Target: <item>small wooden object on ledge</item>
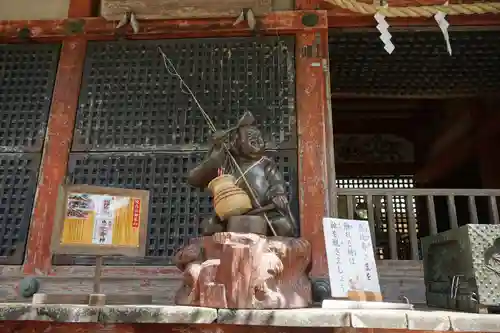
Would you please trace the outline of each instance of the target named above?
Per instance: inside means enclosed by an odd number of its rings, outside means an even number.
[[[93,306],[104,306],[106,303],[106,295],[101,294],[101,278],[102,272],[103,256],[96,256],[96,264],[94,274],[94,278],[93,293],[89,295],[88,305]]]
[[[368,301],[379,302],[383,302],[383,298],[382,294],[378,292],[364,291],[349,291],[348,294],[348,299],[354,301]]]

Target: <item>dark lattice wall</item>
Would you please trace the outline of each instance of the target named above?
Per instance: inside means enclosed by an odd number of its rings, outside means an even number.
[[[331,89],[333,94],[363,94],[369,96],[431,96],[493,94],[500,92],[500,34],[496,31],[480,31],[476,30],[460,31],[450,31],[450,40],[453,52],[452,57],[448,54],[442,33],[436,27],[436,31],[391,31],[392,40],[396,48],[392,54],[388,54],[384,49],[377,30],[365,31],[343,31],[334,30],[330,31],[329,49],[332,81]]]
[[[211,201],[207,193],[190,187],[186,182],[186,173],[200,161],[207,148],[205,143],[210,134],[209,129],[193,99],[182,91],[178,80],[165,69],[158,47],[162,48],[218,128],[223,129],[235,125],[239,117],[247,110],[252,111],[270,144],[269,154],[275,158],[289,185],[294,212],[298,213],[296,189],[297,179],[297,152],[295,115],[294,38],[261,38],[238,38],[105,42],[90,42],[88,47],[72,151],[69,166],[69,178],[73,183],[103,185],[150,190],[151,198],[149,233],[146,258],[138,263],[170,264],[173,254],[192,237],[198,236],[200,221],[211,213]],[[75,263],[89,263],[92,259],[80,257],[71,259]],[[69,263],[58,256],[55,263]],[[117,259],[108,263],[126,263]]]
[[[0,264],[21,264],[23,260],[25,247],[37,183],[38,171],[40,164],[42,147],[46,130],[60,48],[60,44],[46,44],[44,45],[0,45]]]

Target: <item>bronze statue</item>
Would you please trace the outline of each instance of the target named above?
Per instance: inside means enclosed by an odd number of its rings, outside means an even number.
[[[252,200],[253,210],[245,215],[252,216],[266,216],[272,227],[268,229],[268,234],[272,236],[272,230],[279,236],[296,237],[298,228],[297,223],[291,212],[285,188],[285,182],[274,161],[264,155],[265,151],[265,142],[259,129],[254,124],[255,120],[251,112],[246,112],[235,127],[225,131],[215,133],[212,138],[212,145],[205,159],[197,167],[190,171],[187,182],[193,187],[206,188],[210,181],[218,176],[219,170],[224,170],[224,173],[233,175],[237,180],[236,185],[244,190]],[[227,223],[215,215],[202,222],[203,234],[207,236],[227,230]],[[228,154],[228,149],[234,159]]]

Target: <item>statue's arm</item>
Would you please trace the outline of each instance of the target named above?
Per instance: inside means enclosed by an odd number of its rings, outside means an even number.
[[[189,172],[187,181],[191,186],[201,188],[206,188],[209,182],[213,179],[218,176],[218,169],[222,167],[226,158],[225,152],[223,148],[219,146],[214,146],[208,153],[204,160],[197,166]]]

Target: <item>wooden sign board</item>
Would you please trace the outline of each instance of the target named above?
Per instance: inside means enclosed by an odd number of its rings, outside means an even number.
[[[101,11],[100,15],[107,20],[120,20],[126,12],[130,11],[134,13],[139,20],[187,19],[208,18],[233,17],[236,19],[240,13],[245,8],[251,8],[255,14],[259,16],[271,12],[273,8],[271,0],[228,0],[224,1],[218,0],[185,0],[181,1],[177,0],[101,0]]]
[[[134,257],[145,256],[149,203],[149,191],[81,185],[66,185],[61,188],[56,208],[57,212],[52,240],[52,252],[58,254],[70,254],[104,256],[109,255],[120,255]]]
[[[365,295],[381,295],[378,276],[368,221],[331,218],[323,218],[323,225],[330,282],[332,297],[337,298],[347,298],[361,300],[371,300],[376,301],[380,300],[381,296],[369,297]]]

